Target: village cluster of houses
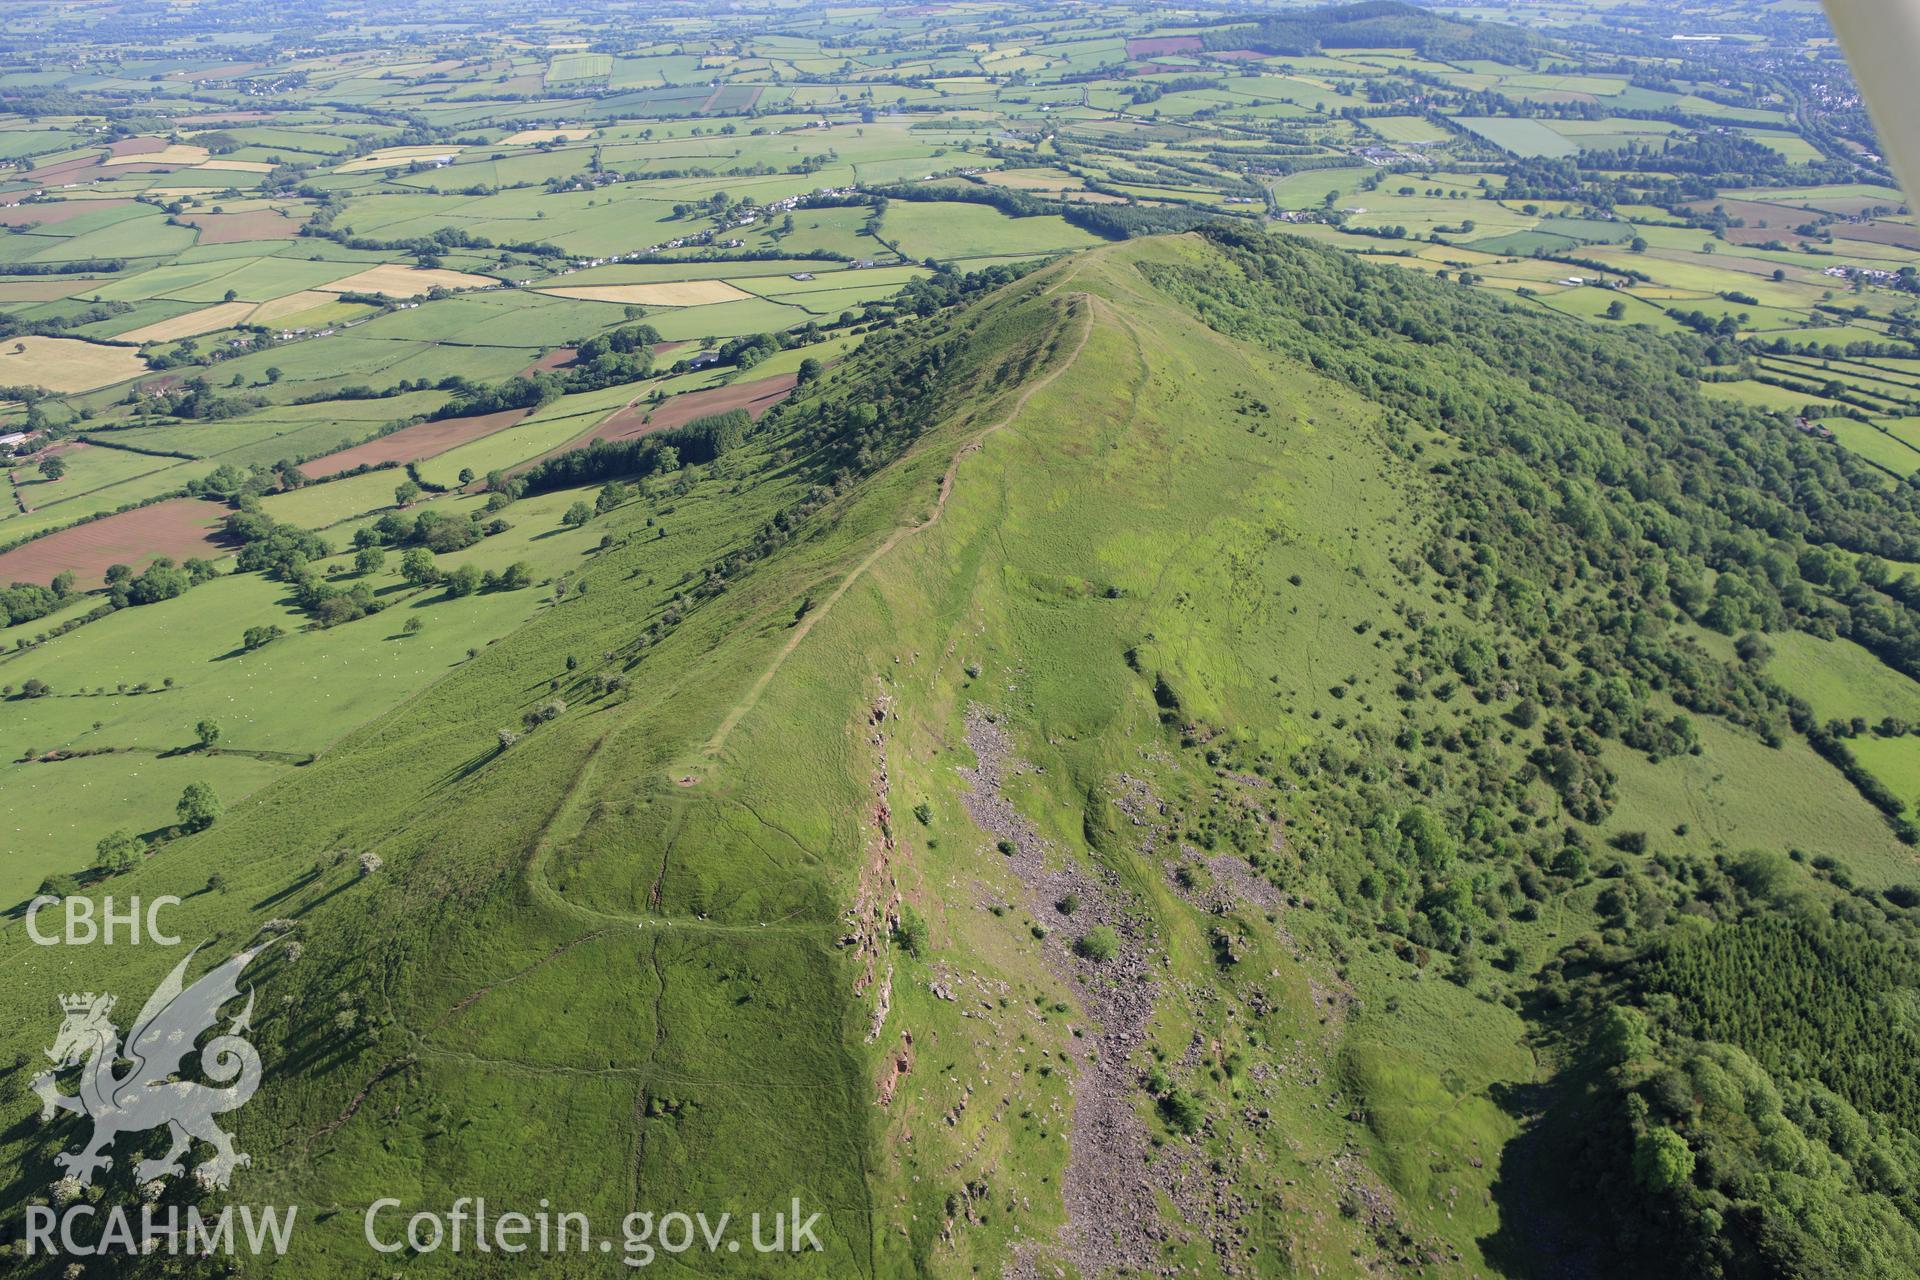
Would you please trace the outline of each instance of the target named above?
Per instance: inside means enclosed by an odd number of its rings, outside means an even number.
[[[1420,155],[1403,151],[1397,148],[1378,144],[1367,144],[1352,149],[1352,153],[1367,163],[1379,167],[1400,163],[1421,163],[1424,158]],[[1423,146],[1428,144],[1420,143],[1409,143],[1403,145],[1414,146]]]
[[[1823,275],[1844,280],[1861,279],[1873,284],[1886,286],[1897,283],[1900,277],[1898,272],[1875,268],[1847,266],[1831,266],[1823,269]]]
[[[737,237],[716,240],[717,235],[736,228],[755,224],[761,220],[790,212],[813,197],[844,197],[857,192],[853,187],[821,188],[813,193],[791,196],[757,206],[715,229],[701,230],[625,253],[599,257],[575,259],[572,265],[557,274],[564,275],[583,270],[640,259],[671,250],[701,247],[732,249],[744,247],[745,241]],[[517,286],[529,287],[539,283],[533,279],[514,281]],[[850,263],[855,268],[875,265],[871,259]]]

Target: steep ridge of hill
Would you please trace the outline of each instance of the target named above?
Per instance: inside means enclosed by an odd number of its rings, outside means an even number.
[[[1130,241],[1066,259],[971,305],[874,340],[734,449],[690,470],[659,520],[631,518],[531,624],[127,880],[127,893],[189,890],[178,931],[229,953],[263,927],[288,939],[257,962],[261,1093],[231,1119],[252,1160],[232,1198],[303,1206],[299,1275],[367,1275],[363,1212],[382,1196],[435,1213],[470,1195],[503,1212],[549,1203],[608,1225],[635,1211],[821,1211],[821,1250],[782,1265],[792,1275],[1093,1275],[1189,1266],[1204,1274],[1584,1274],[1786,1270],[1814,1254],[1863,1273],[1912,1261],[1913,1116],[1869,1042],[1840,1077],[1720,1005],[1798,927],[1798,980],[1823,992],[1822,955],[1873,975],[1883,1011],[1912,995],[1912,853],[1840,769],[1846,752],[1768,672],[1763,629],[1839,632],[1903,662],[1905,599],[1868,558],[1915,559],[1912,495],[1691,388],[1685,348],[1640,335],[1603,335],[1285,240],[1223,234]],[[6,1102],[7,1213],[45,1189],[74,1133],[20,1087]],[[34,1054],[66,960],[12,933],[6,1049]],[[88,957],[121,990],[150,990],[177,957],[137,947]],[[522,1275],[524,1259],[435,1253],[408,1260],[410,1273]],[[549,1257],[541,1275],[619,1274],[619,1253]],[[743,1274],[740,1260],[694,1250],[670,1261],[697,1274]]]

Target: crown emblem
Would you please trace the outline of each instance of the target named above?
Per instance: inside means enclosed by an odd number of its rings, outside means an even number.
[[[117,998],[111,995],[97,995],[91,992],[81,994],[64,995],[59,998],[63,1011],[70,1014],[87,1012],[96,1009],[103,1014],[109,1011]]]

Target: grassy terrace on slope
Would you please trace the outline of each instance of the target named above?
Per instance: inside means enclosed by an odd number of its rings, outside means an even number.
[[[795,1195],[832,1215],[811,1274],[999,1274],[1011,1252],[1050,1268],[1161,1258],[1145,1217],[1162,1208],[1168,1257],[1206,1270],[1223,1254],[1265,1273],[1354,1274],[1416,1255],[1442,1275],[1526,1272],[1530,1118],[1513,1103],[1542,1081],[1520,995],[1575,936],[1623,950],[1684,914],[1708,921],[1771,908],[1725,864],[1745,848],[1770,849],[1802,902],[1892,920],[1898,904],[1785,863],[1789,846],[1838,857],[1864,886],[1913,880],[1911,853],[1791,726],[1793,707],[1748,661],[1697,643],[1678,606],[1720,628],[1833,624],[1846,587],[1790,539],[1897,542],[1899,497],[1847,495],[1848,465],[1691,391],[1675,350],[1646,335],[1606,335],[1283,240],[1179,237],[1084,253],[958,313],[869,345],[699,478],[686,501],[716,515],[701,539],[634,537],[595,558],[574,593],[378,722],[114,885],[117,893],[192,889],[217,870],[230,888],[189,898],[179,932],[233,947],[268,918],[296,917],[305,955],[262,963],[262,1094],[237,1117],[244,1201],[331,1207],[301,1238],[300,1275],[361,1273],[360,1208],[378,1195],[436,1209],[465,1194],[520,1208],[544,1198],[609,1221],[631,1208],[774,1209]],[[9,931],[8,1048],[37,1049],[69,962]],[[11,1204],[43,1188],[68,1127],[35,1128],[18,1093],[5,1114]],[[1804,810],[1784,832],[1733,803],[1700,820],[1694,781],[1793,794]],[[91,986],[144,991],[171,957],[130,948],[89,956]],[[1110,961],[1073,956],[1096,910],[1122,924]],[[1780,512],[1754,478],[1777,475],[1833,497]],[[494,732],[557,696],[567,709],[502,752]],[[707,567],[750,545],[769,553],[727,565],[724,590],[701,589]],[[550,1273],[616,1274],[617,1261],[573,1258]],[[1088,886],[1077,913],[1046,892],[1061,879]],[[592,677],[613,670],[626,688],[596,697]]]

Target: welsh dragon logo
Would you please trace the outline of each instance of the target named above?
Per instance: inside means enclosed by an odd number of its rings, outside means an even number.
[[[262,1066],[256,1049],[239,1034],[250,1028],[253,995],[227,1028],[198,1051],[201,1071],[220,1088],[177,1078],[201,1034],[215,1024],[224,1005],[238,997],[238,977],[262,947],[241,952],[183,990],[183,977],[197,949],[182,960],[146,1001],[123,1046],[111,1017],[115,996],[90,993],[60,997],[65,1018],[53,1046],[45,1052],[56,1068],[35,1078],[30,1085],[42,1100],[42,1121],[62,1110],[90,1117],[94,1125],[90,1141],[78,1152],[63,1151],[54,1158],[83,1188],[114,1161],[106,1152],[119,1135],[168,1127],[172,1144],[163,1157],[139,1162],[134,1177],[142,1184],[184,1173],[182,1158],[196,1140],[214,1147],[215,1155],[194,1170],[196,1179],[208,1187],[226,1188],[235,1169],[252,1163],[213,1118],[246,1104],[258,1087]],[[57,1092],[55,1073],[81,1064],[77,1097]]]

